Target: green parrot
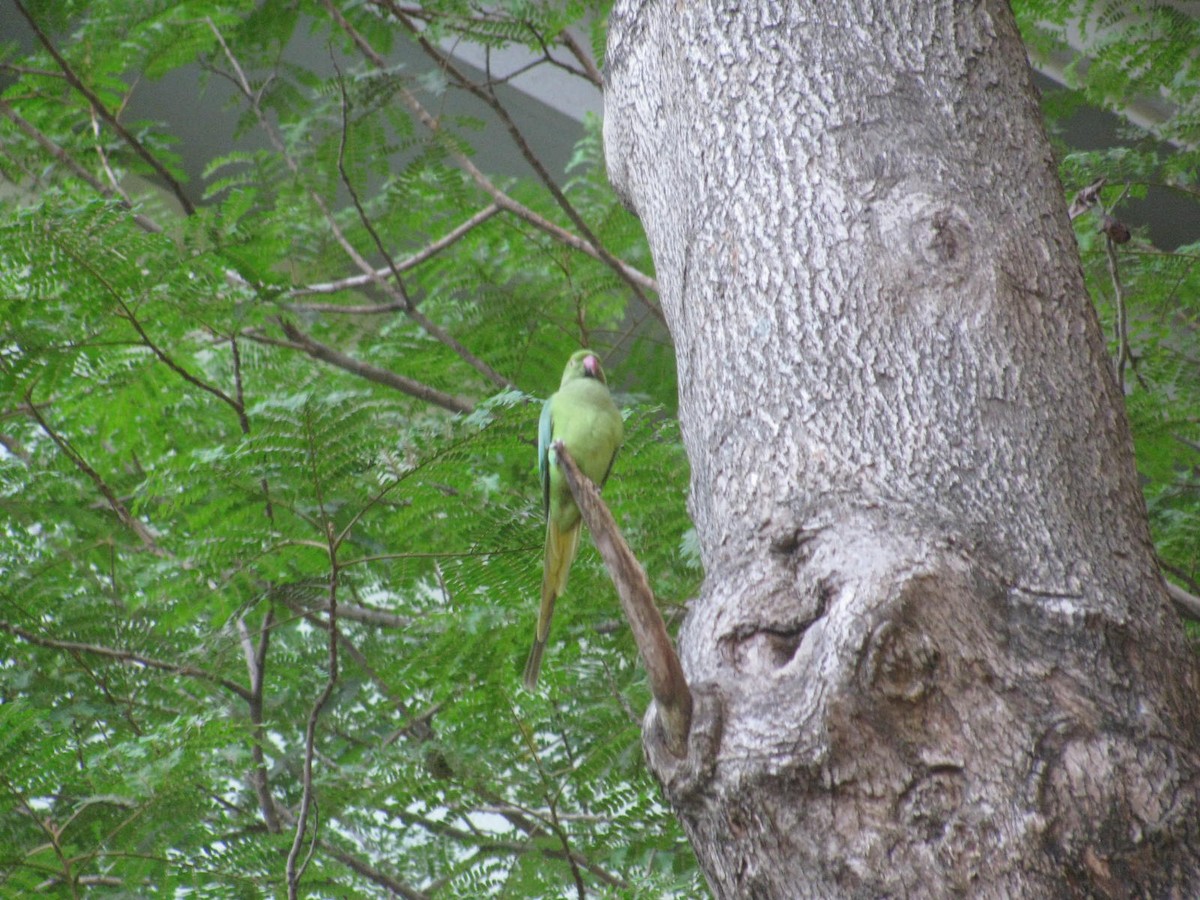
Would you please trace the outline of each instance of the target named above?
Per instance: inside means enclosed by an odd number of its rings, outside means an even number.
[[[581,471],[597,485],[603,486],[623,438],[623,423],[621,415],[610,395],[598,355],[584,348],[574,353],[567,362],[558,391],[545,402],[539,422],[538,461],[546,520],[546,531],[541,601],[534,642],[524,670],[524,685],[531,690],[536,687],[555,603],[565,590],[570,567],[576,555],[581,527],[581,514],[557,463],[551,464],[552,443],[561,440]]]

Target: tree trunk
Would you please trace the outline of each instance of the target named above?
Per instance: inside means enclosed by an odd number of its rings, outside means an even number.
[[[646,753],[687,831],[718,897],[1200,897],[1200,678],[1156,566],[1124,417],[1012,15],[1005,2],[676,2],[617,0],[610,22],[605,140],[611,178],[646,226],[679,361],[679,418],[693,470],[690,501],[708,576],[680,634],[680,653],[698,704],[688,757],[671,757],[649,711]]]

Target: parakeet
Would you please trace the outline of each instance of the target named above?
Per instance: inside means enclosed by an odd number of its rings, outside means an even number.
[[[558,391],[545,402],[539,422],[538,461],[546,520],[546,531],[541,601],[533,646],[524,670],[524,685],[531,690],[536,686],[556,600],[565,590],[570,567],[576,555],[581,527],[581,515],[565,479],[553,458],[552,443],[561,440],[583,474],[602,487],[623,439],[623,419],[611,397],[598,356],[585,348],[574,353],[567,362]]]

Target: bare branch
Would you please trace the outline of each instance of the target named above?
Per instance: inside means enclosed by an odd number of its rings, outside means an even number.
[[[31,820],[35,822],[47,837],[49,844],[58,860],[62,870],[62,875],[49,880],[43,884],[52,885],[60,879],[67,884],[72,898],[79,898],[79,893],[77,887],[76,877],[72,874],[70,859],[65,855],[60,841],[62,828],[55,828],[49,818],[34,811],[18,788],[6,778],[3,779],[9,791],[16,796],[19,805],[22,810]]]
[[[195,208],[178,182],[161,162],[133,135],[124,127],[113,113],[106,108],[98,96],[81,80],[67,61],[57,50],[31,14],[20,0],[14,0],[15,6],[28,23],[40,42],[59,66],[68,83],[86,99],[95,113],[111,126],[126,144],[154,170],[172,192],[187,215],[194,215]]]
[[[1170,582],[1166,582],[1167,593],[1180,614],[1196,621],[1200,621],[1200,597],[1197,596]]]
[[[365,878],[408,900],[429,900],[429,896],[414,888],[371,866],[362,860],[342,850],[324,839],[318,839],[317,845],[325,852]]]
[[[327,679],[321,692],[313,704],[306,723],[302,775],[302,793],[293,842],[287,857],[285,871],[289,900],[297,900],[299,893],[299,883],[310,861],[319,836],[319,817],[314,824],[313,833],[308,852],[302,864],[297,864],[307,828],[309,815],[317,805],[312,777],[316,738],[316,729],[323,711],[337,685],[339,674],[338,592],[340,571],[338,557],[338,546],[334,524],[329,515],[313,461],[312,477],[326,541],[329,566],[327,602],[328,632]],[[308,459],[315,460],[320,451],[309,430]]]
[[[121,308],[124,316],[131,324],[145,345],[154,353],[156,357],[187,382],[210,394],[230,406],[238,417],[244,432],[248,432],[244,409],[238,400],[231,397],[221,389],[192,374],[157,345],[150,337],[132,311],[112,285],[98,271],[91,269],[93,275],[98,278]]]
[[[603,77],[591,55],[578,41],[568,28],[563,30],[559,36],[561,43],[574,55],[586,72],[589,80],[597,89],[603,89],[604,85]]]
[[[271,144],[280,155],[288,169],[298,178],[310,200],[319,210],[335,240],[359,270],[393,298],[408,315],[425,331],[448,348],[486,378],[498,386],[512,386],[510,382],[473,354],[447,332],[418,311],[407,295],[398,274],[389,268],[395,277],[394,283],[377,275],[374,269],[348,239],[325,200],[302,179],[300,166],[288,150],[278,130],[261,110],[259,94],[252,90],[246,77],[216,25],[210,19],[208,23],[236,75],[235,81]],[[361,219],[366,219],[353,187],[346,176],[342,160],[345,144],[347,122],[343,111],[342,143],[339,153],[339,169],[343,182],[350,192]],[[369,232],[379,245],[378,236],[366,221]]]
[[[557,460],[596,545],[616,586],[621,603],[647,670],[653,695],[658,706],[668,749],[677,757],[685,757],[691,724],[693,699],[671,640],[657,607],[644,570],[626,543],[594,484],[582,474],[560,440],[553,445]]]
[[[248,432],[248,425],[242,405],[219,388],[194,375],[178,363],[152,340],[124,299],[121,293],[100,268],[95,265],[92,260],[79,254],[66,245],[60,245],[76,264],[98,281],[105,291],[120,308],[122,317],[128,320],[145,346],[149,348],[160,361],[190,384],[210,394],[230,406],[238,417],[244,432]]]
[[[371,607],[351,603],[341,602],[338,606],[338,617],[345,620],[388,628],[406,629],[412,627],[413,621],[410,617],[401,616]],[[299,603],[289,603],[293,608],[306,614],[322,612],[328,612],[329,608],[328,602],[324,602],[313,606],[300,607]]]
[[[502,376],[471,352],[446,330],[420,312],[408,293],[401,274],[361,203],[358,193],[344,165],[345,148],[348,137],[349,101],[338,69],[342,105],[342,128],[338,157],[339,176],[350,196],[361,223],[388,264],[391,280],[380,276],[346,239],[341,236],[340,230],[331,219],[330,224],[336,237],[362,272],[371,276],[373,282],[400,303],[404,312],[425,331],[452,351],[498,387],[512,387],[512,382]]]
[[[249,713],[253,730],[251,784],[257,797],[265,826],[271,834],[280,832],[280,824],[275,802],[271,794],[263,747],[264,733],[263,710],[263,686],[265,678],[265,664],[271,629],[274,623],[273,609],[268,608],[256,645],[243,617],[239,616],[235,621],[249,672],[250,686]]]

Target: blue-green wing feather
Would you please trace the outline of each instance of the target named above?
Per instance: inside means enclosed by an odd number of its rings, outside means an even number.
[[[553,427],[551,409],[553,400],[553,396],[544,402],[539,422],[538,441],[538,465],[542,488],[544,514],[548,515],[550,494],[550,477],[549,454]]]

